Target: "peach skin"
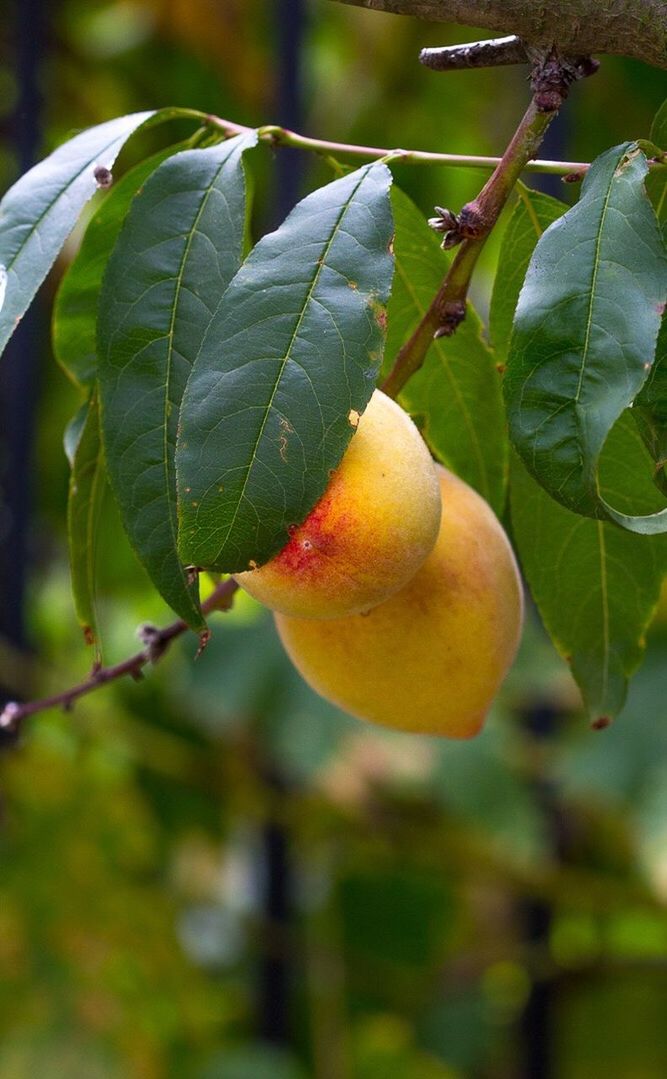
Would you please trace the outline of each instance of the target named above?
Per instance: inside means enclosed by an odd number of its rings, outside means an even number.
[[[333,618],[370,609],[401,588],[417,572],[436,542],[441,514],[440,494],[434,464],[420,433],[405,411],[381,391],[375,391],[350,443],[325,492],[303,523],[293,528],[289,542],[271,561],[260,567],[234,575],[244,589],[269,608],[287,614],[320,619]]]
[[[443,509],[437,544],[419,571],[402,590],[368,612],[328,621],[316,621],[276,614],[275,621],[284,646],[301,675],[318,693],[357,717],[405,731],[436,734],[458,739],[471,737],[480,730],[489,707],[514,658],[519,643],[523,614],[522,586],[513,552],[503,529],[488,505],[473,489],[444,468],[438,467]]]

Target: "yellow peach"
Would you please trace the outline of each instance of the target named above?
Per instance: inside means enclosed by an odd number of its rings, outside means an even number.
[[[513,660],[520,637],[523,614],[522,586],[514,556],[503,528],[485,501],[470,487],[444,468],[438,468],[443,506],[441,527],[436,545],[419,571],[401,591],[367,613],[326,621],[307,620],[278,614],[275,618],[280,637],[295,666],[315,691],[355,716],[399,730],[443,735],[453,738],[468,738],[479,732],[490,705]]]
[[[434,546],[439,528],[441,505],[435,465],[417,428],[404,410],[381,391],[375,391],[344,455],[325,492],[303,523],[293,528],[289,542],[271,561],[258,568],[234,575],[243,588],[267,607],[287,614],[320,619],[337,617],[370,609],[401,588],[414,575]]]

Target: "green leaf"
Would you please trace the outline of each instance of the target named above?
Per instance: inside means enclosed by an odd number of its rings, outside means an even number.
[[[99,430],[99,413],[97,397],[94,392],[89,401],[78,411],[65,432],[65,449],[71,468],[68,497],[67,522],[72,589],[77,616],[82,627],[86,642],[95,646],[96,658],[100,659],[100,651],[95,602],[95,565],[97,526],[106,483],[106,479]]]
[[[130,541],[162,596],[193,629],[204,629],[195,582],[191,581],[177,554],[176,488],[174,458],[178,412],[186,380],[219,300],[240,265],[245,225],[245,186],[242,162],[244,152],[257,142],[254,132],[205,149],[184,151],[169,158],[153,172],[134,201],[107,266],[100,298],[98,345],[103,437],[109,477]]]
[[[647,191],[655,208],[659,221],[667,221],[667,166],[652,169],[647,179]],[[661,106],[655,116],[651,127],[650,140],[663,150],[667,152],[667,99]]]
[[[84,389],[91,385],[97,374],[96,330],[99,294],[106,265],[134,196],[148,177],[162,161],[177,151],[178,147],[172,146],[146,159],[129,171],[113,186],[88,224],[79,251],[61,282],[54,305],[52,336],[55,357],[66,373],[79,388]]]
[[[663,150],[667,150],[667,100],[665,100],[658,110],[652,122],[649,137],[652,142]]]
[[[424,364],[400,392],[399,401],[418,421],[426,440],[435,456],[479,491],[498,513],[502,512],[507,468],[507,440],[499,377],[492,353],[481,337],[481,321],[470,304],[465,318],[454,336],[433,341]],[[392,201],[396,231],[394,245],[396,268],[388,312],[386,356],[389,364],[425,314],[446,273],[448,260],[433,232],[428,228],[423,215],[404,193],[394,187]]]
[[[183,401],[177,459],[181,556],[188,562],[227,573],[247,569],[250,562],[263,563],[288,541],[290,525],[303,520],[324,490],[353,433],[350,411],[362,412],[371,396],[382,356],[384,312],[392,277],[390,185],[391,175],[384,164],[376,162],[318,189],[298,204],[278,230],[259,241],[222,299],[198,356]]]
[[[580,516],[559,505],[534,481],[516,457],[512,464],[511,501],[513,533],[526,577],[544,623],[558,650],[568,659],[592,720],[614,717],[624,704],[628,679],[642,658],[644,632],[649,624],[659,596],[661,581],[667,569],[667,536],[639,536],[608,523]],[[601,489],[627,512],[651,512],[659,496],[650,480],[644,446],[627,411],[615,426],[605,448],[601,471]]]
[[[0,266],[6,275],[6,288],[0,314],[0,354],[52,265],[84,206],[100,186],[100,172],[104,180],[128,137],[141,126],[179,116],[178,108],[136,113],[115,119],[86,130],[61,146],[17,181],[0,202]]]
[[[516,188],[518,199],[504,231],[494,283],[489,314],[489,332],[498,363],[504,364],[508,356],[515,309],[533,250],[545,230],[567,211],[567,205],[549,196],[528,188],[519,182]]]
[[[635,401],[632,414],[645,444],[654,462],[653,478],[655,483],[663,493],[667,495],[667,318],[663,316],[656,352],[656,357],[647,381]]]
[[[592,165],[585,180],[580,202],[546,231],[535,249],[519,300],[504,386],[512,441],[530,472],[553,497],[573,511],[593,518],[611,520],[632,531],[653,534],[667,530],[667,509],[645,517],[621,513],[606,501],[599,490],[598,461],[610,428],[641,389],[650,369],[667,291],[667,256],[654,213],[643,188],[648,162],[634,144],[628,143],[602,154]]]

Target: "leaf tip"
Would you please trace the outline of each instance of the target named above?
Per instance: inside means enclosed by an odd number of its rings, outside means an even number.
[[[199,641],[197,650],[195,654],[195,660],[199,659],[210,641],[211,635],[210,629],[206,628],[199,633]]]

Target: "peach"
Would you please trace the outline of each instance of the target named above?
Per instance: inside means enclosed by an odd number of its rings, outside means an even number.
[[[401,588],[419,569],[436,542],[441,512],[440,494],[434,463],[417,428],[404,410],[380,391],[375,391],[346,451],[325,492],[303,523],[293,528],[289,542],[272,560],[260,567],[234,575],[244,589],[268,607],[286,614],[321,619],[327,619],[370,609]]]
[[[317,692],[354,716],[400,730],[444,735],[453,738],[470,738],[480,730],[490,705],[513,660],[519,642],[523,615],[522,587],[514,555],[503,528],[485,501],[470,487],[444,468],[438,468],[444,512],[436,545],[421,568],[402,590],[369,612],[327,621],[314,621],[277,614],[274,621],[287,652],[304,678]]]

